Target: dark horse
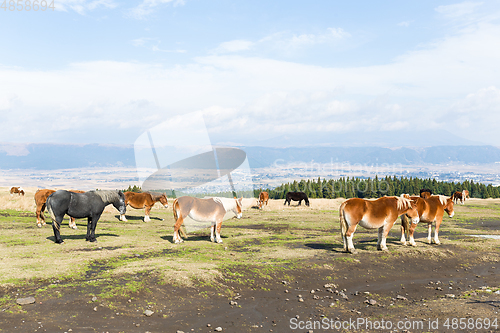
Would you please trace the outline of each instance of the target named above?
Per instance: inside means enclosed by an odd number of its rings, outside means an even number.
[[[286,205],[287,201],[289,206],[290,206],[290,202],[291,200],[295,201],[299,201],[298,205],[300,206],[302,201],[303,200],[304,200],[306,205],[309,206],[309,200],[307,196],[304,192],[288,192],[286,195],[286,199],[284,205]]]
[[[75,218],[88,218],[86,241],[95,242],[95,230],[97,222],[106,206],[112,204],[121,214],[125,214],[126,210],[125,197],[121,191],[117,190],[104,190],[90,191],[82,193],[75,193],[64,190],[58,190],[48,197],[46,203],[47,209],[53,220],[52,225],[56,243],[63,243],[60,233],[60,226],[65,214]]]

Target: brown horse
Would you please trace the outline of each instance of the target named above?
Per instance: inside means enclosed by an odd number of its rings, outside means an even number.
[[[267,206],[269,198],[269,193],[264,191],[259,194],[258,207],[261,208],[265,202],[266,206]]]
[[[403,214],[408,214],[412,219],[412,223],[418,223],[418,214],[415,203],[411,200],[403,197],[387,196],[374,200],[370,200],[358,198],[351,198],[342,203],[339,209],[341,231],[341,235],[344,243],[344,251],[348,252],[355,253],[355,249],[352,241],[355,230],[358,225],[368,229],[374,229],[378,228],[378,236],[377,249],[387,251],[386,240],[387,236],[390,230],[399,216]]]
[[[465,200],[462,192],[457,191],[453,193],[451,197],[454,203],[457,204],[459,201],[463,204]]]
[[[434,242],[439,245],[440,243],[438,236],[440,224],[446,211],[450,218],[454,216],[454,204],[452,198],[440,195],[435,195],[428,198],[410,197],[416,204],[420,221],[428,224],[428,243],[431,244],[432,223],[435,223]],[[402,230],[401,242],[406,246],[406,241],[405,234],[408,234],[409,245],[416,246],[414,239],[414,232],[418,222],[414,223],[412,220],[411,227],[407,217],[404,214],[401,218],[401,232]]]
[[[464,203],[466,199],[470,199],[469,191],[468,190],[463,190],[462,192],[462,196],[464,201]]]
[[[145,208],[145,215],[143,221],[146,222],[150,222],[150,212],[152,208],[156,202],[160,202],[165,208],[168,208],[168,202],[167,197],[165,193],[160,194],[156,194],[148,192],[137,193],[128,191],[129,192],[124,192],[125,198],[125,204],[131,206],[132,208],[139,209]],[[125,214],[120,216],[120,221],[127,221]]]
[[[24,191],[21,187],[11,187],[10,192],[11,197],[14,194],[18,194],[20,196],[24,196],[25,192]]]
[[[37,220],[36,222],[38,227],[41,227],[46,224],[45,221],[45,217],[43,213],[46,207],[46,201],[49,195],[55,192],[55,190],[47,189],[41,189],[36,192],[34,196],[36,207],[36,214]],[[69,227],[73,229],[77,229],[75,218],[71,217],[70,216]],[[84,191],[76,190],[70,190],[71,192],[78,193],[84,193]]]
[[[176,221],[174,228],[173,242],[180,243],[183,241],[179,234],[179,230],[184,221],[188,217],[194,221],[211,223],[211,242],[223,243],[220,235],[222,222],[226,214],[231,212],[235,214],[238,219],[240,219],[242,215],[242,198],[238,199],[234,198],[221,198],[219,197],[203,199],[185,196],[183,196],[174,200],[173,209],[174,218]]]

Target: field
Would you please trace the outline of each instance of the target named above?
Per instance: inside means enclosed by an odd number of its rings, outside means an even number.
[[[47,226],[36,228],[33,196],[35,189],[28,189],[25,197],[11,197],[6,188],[0,188],[0,332],[213,332],[219,326],[223,332],[292,332],[351,331],[350,323],[362,323],[356,331],[373,331],[383,320],[388,331],[485,331],[497,331],[500,327],[500,240],[470,235],[500,235],[500,200],[473,199],[455,207],[455,216],[444,220],[440,232],[441,246],[426,244],[426,226],[418,225],[416,235],[417,247],[402,246],[399,242],[399,220],[389,234],[387,252],[376,251],[376,230],[358,229],[354,235],[355,255],[343,253],[338,220],[338,208],[342,200],[312,199],[311,207],[283,206],[283,200],[272,201],[261,210],[255,208],[255,201],[248,202],[242,219],[225,220],[222,229],[223,244],[210,243],[208,228],[191,234],[183,244],[172,244],[173,221],[172,210],[154,206],[150,222],[142,222],[143,210],[127,209],[128,222],[118,221],[118,212],[109,205],[96,228],[97,243],[85,242],[86,220],[77,220],[78,231],[68,228],[67,221],[63,222],[61,232],[65,244],[55,244],[50,219],[46,212]],[[17,305],[16,300],[34,296],[35,304]]]

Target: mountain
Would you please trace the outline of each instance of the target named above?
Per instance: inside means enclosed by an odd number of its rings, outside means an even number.
[[[395,148],[373,147],[330,147],[318,146],[279,148],[254,146],[248,147],[241,147],[247,154],[248,159],[251,169],[295,162],[380,164],[397,164],[408,165],[449,163],[482,164],[500,162],[500,149],[492,146],[472,146],[462,145],[458,146],[442,145],[422,148],[411,148],[405,147]],[[111,145],[89,144],[84,145],[42,144],[5,144],[0,144],[0,169],[34,169],[45,170],[96,167],[135,167],[135,157],[133,145]]]

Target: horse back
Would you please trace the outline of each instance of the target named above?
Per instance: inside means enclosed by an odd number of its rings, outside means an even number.
[[[124,192],[125,198],[125,202],[126,206],[127,204],[135,208],[143,208],[146,206],[152,206],[154,203],[151,194],[147,193],[148,192],[138,193],[132,192],[128,191],[130,192]]]
[[[177,198],[176,202],[177,208],[180,212],[183,218],[189,215],[194,216],[205,218],[216,215],[224,216],[226,212],[222,204],[222,203],[216,201],[212,198],[204,199],[195,198],[193,197],[184,196]]]
[[[423,199],[422,197],[417,204],[418,211],[422,222],[431,222],[435,221],[437,217],[443,216],[444,212],[444,206],[441,202],[439,196],[433,196]]]

